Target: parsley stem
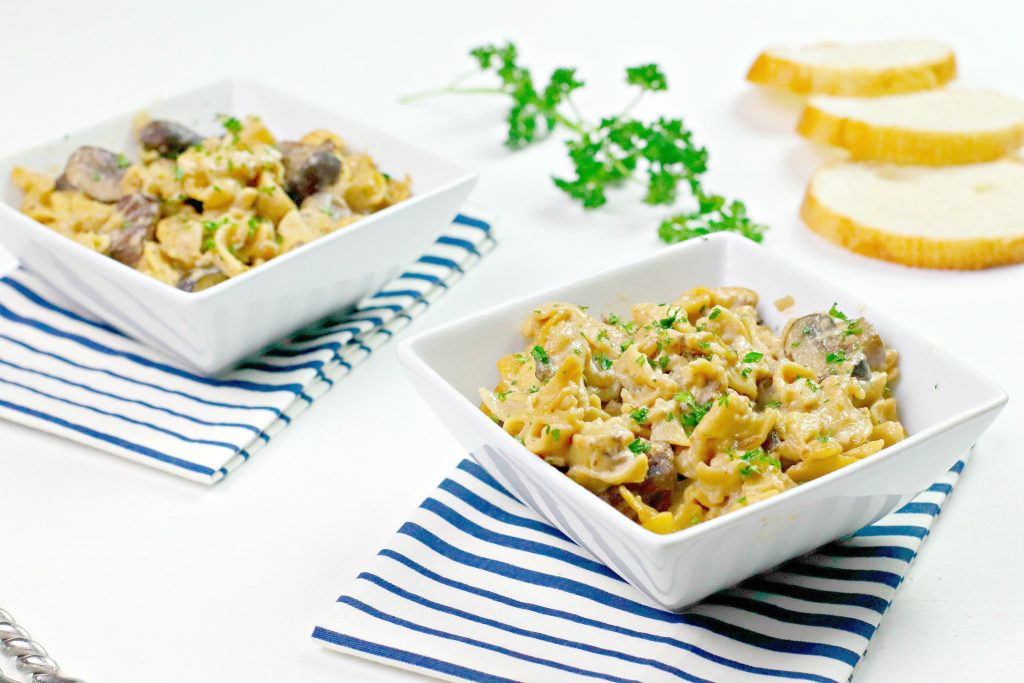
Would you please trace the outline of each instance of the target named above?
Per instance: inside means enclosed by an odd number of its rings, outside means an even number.
[[[455,94],[508,94],[502,88],[460,87],[447,86],[447,87],[423,91],[402,96],[399,100],[400,103],[407,103],[440,95]]]

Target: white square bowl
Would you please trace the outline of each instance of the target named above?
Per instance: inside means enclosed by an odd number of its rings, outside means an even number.
[[[473,315],[404,341],[397,350],[410,378],[462,445],[503,485],[552,524],[662,606],[675,610],[874,522],[937,480],[992,422],[1008,397],[991,381],[870,306],[769,251],[733,234],[721,234],[671,247],[643,259]],[[595,316],[614,312],[628,317],[631,303],[673,300],[692,286],[746,286],[760,294],[760,315],[777,331],[792,317],[827,310],[836,301],[843,310],[868,317],[888,344],[899,351],[901,376],[894,390],[909,438],[864,460],[746,508],[669,535],[659,535],[642,528],[518,443],[479,409],[478,387],[493,387],[497,380],[496,361],[503,355],[523,349],[518,325],[540,303],[559,300],[590,306]],[[796,305],[782,315],[769,302],[791,294]]]
[[[454,164],[335,113],[245,81],[229,80],[192,90],[143,107],[156,118],[166,118],[188,125],[204,135],[218,132],[217,114],[259,115],[278,139],[294,139],[315,128],[326,128],[340,135],[351,147],[369,152],[387,172],[413,177],[413,197],[367,217],[351,227],[326,236],[209,289],[194,293],[178,290],[62,236],[19,212],[22,194],[11,180],[11,169],[17,165],[58,175],[72,151],[86,143],[133,155],[132,122],[136,109],[0,161],[0,240],[28,268],[49,281],[88,310],[143,343],[171,355],[196,371],[216,373],[304,325],[349,306],[393,278],[427,248],[468,197],[477,177]]]

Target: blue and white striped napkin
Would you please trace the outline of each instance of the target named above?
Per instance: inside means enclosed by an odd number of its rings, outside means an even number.
[[[317,398],[432,303],[494,246],[490,220],[476,215],[459,215],[421,258],[396,279],[352,309],[303,330],[260,357],[221,377],[204,377],[178,367],[173,360],[147,348],[87,314],[35,274],[20,269],[0,279],[0,417],[77,441],[203,483],[217,482],[248,459]]]
[[[330,648],[447,680],[496,681],[699,681],[730,682],[788,680],[843,683],[849,678],[965,465],[959,460],[942,479],[899,510],[845,539],[709,598],[681,613],[662,610],[509,494],[475,462],[466,459],[421,506],[313,630],[313,638]]]

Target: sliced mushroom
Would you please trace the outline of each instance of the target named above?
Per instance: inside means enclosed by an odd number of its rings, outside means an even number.
[[[68,159],[64,172],[57,181],[57,189],[68,190],[78,190],[97,200],[108,203],[118,201],[124,194],[120,184],[125,170],[119,166],[117,155],[107,150],[89,146],[83,146],[74,151]]]
[[[160,216],[160,203],[154,198],[142,193],[133,193],[122,198],[117,204],[117,211],[125,217],[121,228],[111,234],[111,243],[109,255],[120,262],[133,267],[137,264],[142,255],[145,241],[153,238],[156,224]]]
[[[181,279],[176,287],[188,292],[198,292],[225,281],[229,278],[221,270],[214,268],[202,270],[196,270]]]
[[[648,461],[647,474],[642,482],[622,485],[629,491],[640,498],[648,505],[660,511],[664,511],[670,509],[678,477],[674,462],[673,448],[665,443],[657,442],[651,444],[651,448],[646,454]],[[624,501],[617,486],[611,486],[599,496],[622,513],[635,520],[636,515],[632,508]]]
[[[199,134],[180,124],[164,120],[153,120],[139,131],[138,137],[140,143],[145,149],[155,151],[165,158],[175,158],[192,146],[202,142],[202,138]]]
[[[885,346],[875,329],[864,319],[838,321],[827,313],[815,313],[791,320],[783,332],[785,353],[788,358],[810,369],[821,379],[839,369],[844,369],[858,379],[865,380],[870,378],[872,370],[884,367]]]
[[[338,180],[341,170],[341,161],[335,152],[334,145],[329,142],[314,146],[296,142],[281,142],[285,172],[285,190],[297,204],[301,204],[307,197],[330,187]]]

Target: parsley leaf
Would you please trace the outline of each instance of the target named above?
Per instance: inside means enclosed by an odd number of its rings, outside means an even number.
[[[842,363],[846,361],[846,356],[844,351],[840,350],[836,352],[830,352],[826,354],[825,358],[826,364],[838,364]]]
[[[642,424],[646,422],[649,410],[645,407],[641,407],[631,412],[630,416],[633,420],[639,424]]]
[[[651,444],[637,436],[628,446],[630,451],[635,454],[647,453],[651,448]]]
[[[573,175],[551,178],[555,186],[589,210],[608,203],[608,190],[636,182],[645,187],[643,202],[654,205],[671,205],[681,199],[680,189],[685,187],[687,200],[696,201],[696,209],[667,218],[658,230],[662,241],[673,243],[719,231],[734,231],[760,243],[766,228],[747,217],[745,204],[703,191],[701,179],[708,169],[708,151],[695,142],[693,134],[680,118],[661,117],[647,122],[629,116],[629,112],[643,96],[668,90],[668,79],[659,65],[651,63],[626,68],[626,82],[638,90],[632,102],[617,114],[592,121],[583,120],[570,96],[585,85],[575,68],[560,67],[553,70],[545,86],[535,79],[530,70],[520,63],[520,54],[514,42],[476,46],[469,52],[479,70],[497,81],[493,87],[462,87],[463,77],[447,87],[407,96],[402,101],[443,94],[499,94],[509,99],[505,145],[516,151],[547,138],[557,127],[567,130],[565,144]]]
[[[743,359],[742,359],[744,363],[753,363],[758,361],[763,357],[763,353],[754,351],[751,351],[744,355]]]
[[[547,353],[544,348],[539,345],[535,345],[531,350],[531,355],[536,361],[546,365],[549,364],[549,357]]]

